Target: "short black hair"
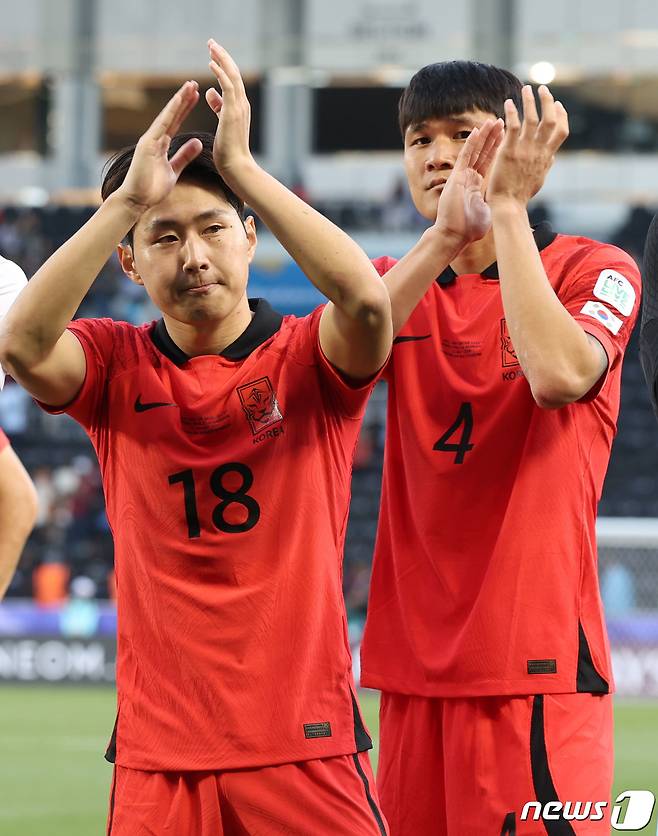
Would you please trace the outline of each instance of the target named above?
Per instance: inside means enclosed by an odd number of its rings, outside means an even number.
[[[513,73],[495,66],[475,61],[455,60],[429,64],[416,72],[399,99],[399,125],[403,137],[408,127],[433,118],[440,119],[477,109],[500,117],[504,117],[504,101],[510,97],[520,111],[522,83]]]
[[[214,135],[204,132],[179,133],[172,139],[168,153],[169,160],[189,139],[198,138],[203,146],[199,155],[186,166],[179,178],[179,182],[193,182],[220,193],[235,210],[244,224],[245,210],[244,201],[230,189],[218,172],[213,159]],[[109,159],[104,168],[101,195],[103,202],[123,184],[135,152],[136,143],[120,150]],[[132,244],[132,229],[127,237]]]

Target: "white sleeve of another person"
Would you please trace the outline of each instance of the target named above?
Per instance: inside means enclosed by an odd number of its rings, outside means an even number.
[[[4,258],[0,257],[0,320],[5,315],[22,289],[27,285],[27,279],[22,269],[16,264]],[[5,380],[5,373],[0,364],[0,389],[3,388]]]

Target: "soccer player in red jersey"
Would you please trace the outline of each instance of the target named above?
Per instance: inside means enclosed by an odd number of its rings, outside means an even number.
[[[350,491],[351,464],[365,403],[377,373],[390,353],[392,329],[388,292],[364,252],[343,233],[263,171],[254,161],[248,148],[249,106],[237,67],[227,53],[211,41],[212,68],[223,89],[209,91],[206,99],[219,118],[216,139],[177,134],[199,96],[196,83],[186,82],[135,146],[117,155],[105,176],[101,209],[38,272],[12,308],[0,335],[0,360],[49,411],[70,413],[87,431],[98,454],[115,546],[118,607],[117,720],[108,755],[115,765],[108,826],[111,836],[170,833],[179,836],[259,833],[386,834],[366,751],[372,746],[355,697],[341,583],[341,562]],[[242,216],[246,199],[330,302],[305,318],[281,317],[262,299],[247,298],[248,268],[257,244],[253,219]],[[70,321],[88,289],[116,246],[126,275],[145,288],[162,313],[160,321],[138,327],[107,319]]]
[[[609,805],[613,768],[610,656],[597,579],[595,517],[618,415],[622,357],[639,308],[640,287],[637,267],[626,252],[586,238],[556,234],[546,224],[530,227],[526,204],[539,189],[568,130],[567,111],[540,86],[541,119],[531,90],[505,70],[473,62],[456,61],[427,66],[415,75],[399,102],[406,172],[415,206],[434,224],[400,263],[384,257],[375,263],[390,289],[396,338],[386,372],[389,393],[382,501],[362,659],[362,684],[382,690],[378,790],[393,836],[609,833]],[[504,116],[505,134],[488,174],[484,178],[470,165],[470,145],[482,129]],[[605,817],[574,822],[575,802],[607,802]],[[538,805],[546,806],[557,821],[533,819]],[[526,802],[537,802],[527,822],[520,817]]]

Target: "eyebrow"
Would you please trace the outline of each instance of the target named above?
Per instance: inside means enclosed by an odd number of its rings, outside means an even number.
[[[472,126],[474,118],[465,113],[449,116],[439,117],[435,117],[436,121],[443,121],[451,123],[455,125],[467,125]],[[429,120],[422,120],[424,121],[408,125],[407,132],[412,133],[421,132],[427,130],[429,126]]]
[[[146,225],[145,232],[148,234],[163,228],[176,228],[182,225],[180,221],[170,218],[155,218]],[[196,215],[193,219],[193,223],[197,223],[209,220],[216,219],[227,218],[232,214],[229,210],[217,209],[210,209]]]

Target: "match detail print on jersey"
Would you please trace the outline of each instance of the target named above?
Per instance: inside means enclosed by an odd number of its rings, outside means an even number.
[[[614,270],[609,269],[601,272],[597,280],[594,290],[594,296],[601,300],[610,304],[624,316],[631,315],[636,299],[636,293],[630,281],[620,273]]]

